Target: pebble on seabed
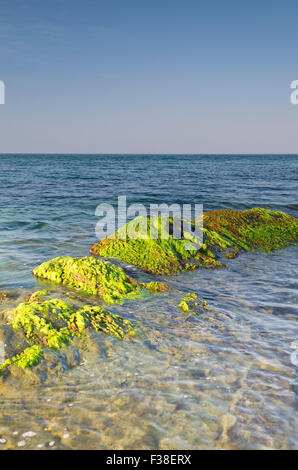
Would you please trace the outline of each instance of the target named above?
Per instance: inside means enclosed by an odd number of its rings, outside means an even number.
[[[49,447],[53,447],[55,445],[55,441],[52,441],[48,443]]]
[[[26,445],[26,441],[24,440],[20,440],[22,441],[19,441],[17,445],[19,446],[17,447],[22,447]]]
[[[61,438],[66,439],[70,437],[70,434],[68,433],[66,433],[61,436],[63,437]]]
[[[0,438],[0,444],[5,444],[7,441],[5,438]]]
[[[22,436],[25,437],[33,437],[37,435],[37,433],[32,431],[30,431],[23,433]]]

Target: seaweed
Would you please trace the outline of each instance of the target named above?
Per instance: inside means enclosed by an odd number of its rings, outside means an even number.
[[[189,230],[183,232],[180,240],[173,237],[173,219],[162,216],[157,217],[153,220],[152,224],[155,229],[155,238],[150,238],[150,219],[145,217],[138,217],[119,229],[115,234],[96,243],[90,250],[91,254],[103,257],[115,257],[134,265],[146,272],[156,275],[174,275],[180,272],[201,268],[215,268],[225,266],[219,258],[219,254],[224,254],[229,259],[233,259],[239,252],[258,250],[268,252],[286,247],[298,241],[298,222],[296,218],[282,212],[268,210],[261,208],[255,208],[243,211],[229,210],[221,210],[206,212],[203,217],[203,245],[195,247],[198,241]],[[193,242],[194,249],[189,250],[189,241]],[[133,222],[134,230],[130,229]]]
[[[71,305],[59,299],[52,299],[42,302],[32,301],[21,303],[14,311],[12,317],[11,326],[15,329],[22,330],[30,346],[26,348],[21,354],[14,355],[11,359],[7,359],[0,367],[0,373],[11,365],[15,365],[23,369],[36,365],[43,356],[45,349],[56,351],[63,349],[75,336],[79,337],[87,333],[89,327],[97,332],[101,331],[106,334],[121,340],[129,336],[134,336],[137,332],[133,322],[98,306],[85,305],[77,310]]]

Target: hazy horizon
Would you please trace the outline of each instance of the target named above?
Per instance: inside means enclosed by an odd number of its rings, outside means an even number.
[[[242,153],[238,152],[232,153],[189,153],[185,152],[177,153],[155,153],[145,152],[135,153],[129,152],[125,153],[113,152],[98,153],[94,152],[83,153],[69,152],[4,152],[0,153],[0,157],[3,156],[55,156],[147,156],[145,155],[152,156],[224,156],[246,157],[249,156],[267,156],[272,157],[277,156],[298,156],[298,153],[283,153],[285,152],[277,153]]]

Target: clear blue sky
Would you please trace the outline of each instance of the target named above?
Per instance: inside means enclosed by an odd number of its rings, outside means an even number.
[[[298,78],[298,1],[252,0],[248,1],[152,0],[0,0],[0,79],[6,84],[6,105],[0,105],[0,152],[125,153],[298,153],[298,107],[290,103],[290,82]]]

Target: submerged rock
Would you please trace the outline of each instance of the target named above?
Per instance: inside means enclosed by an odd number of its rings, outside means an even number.
[[[8,298],[8,293],[6,292],[0,291],[0,304],[6,302]]]
[[[199,248],[194,248],[197,241],[191,230],[185,230],[180,239],[175,239],[173,235],[173,224],[176,219],[160,216],[153,221],[153,226],[157,227],[157,235],[155,239],[150,238],[150,219],[143,217],[138,217],[119,229],[116,233],[94,245],[90,250],[90,254],[106,257],[115,257],[134,265],[146,272],[157,275],[171,275],[176,274],[180,271],[195,269],[199,267],[210,268],[224,266],[217,258],[218,253],[224,253],[227,258],[234,258],[240,251],[257,249],[268,252],[287,246],[298,241],[298,222],[296,218],[281,212],[276,212],[259,208],[241,211],[229,210],[222,210],[206,212],[203,217],[203,245]],[[166,239],[160,235],[164,230],[168,230]],[[190,240],[193,244],[194,249],[188,250]],[[195,223],[191,222],[190,227]],[[130,228],[133,223],[133,230]]]
[[[141,288],[145,288],[148,290],[163,291],[167,288],[161,282],[159,286],[155,285],[152,289],[152,283],[146,284],[137,282],[126,274],[123,269],[103,260],[92,257],[77,258],[65,257],[59,257],[43,263],[34,269],[33,273],[37,278],[41,278],[63,284],[69,287],[77,288],[88,294],[99,296],[104,301],[109,304],[120,303],[125,299],[137,297],[141,292]]]
[[[88,328],[96,332],[101,331],[108,335],[121,339],[135,335],[137,331],[131,322],[101,307],[86,305],[76,310],[73,306],[59,299],[53,299],[42,302],[34,300],[20,304],[11,315],[10,324],[4,327],[5,341],[9,340],[8,348],[10,357],[0,364],[0,374],[15,366],[21,369],[27,369],[37,364],[49,354],[49,350],[57,352],[65,348],[74,337],[83,337],[88,335]],[[12,330],[16,330],[18,334],[14,335]],[[20,342],[20,331],[23,336]],[[21,344],[24,349],[20,352]]]
[[[196,294],[192,293],[187,293],[181,300],[178,306],[179,308],[183,313],[188,314],[197,315],[201,313],[202,309],[209,311],[211,309],[209,309],[207,301],[197,296]]]

